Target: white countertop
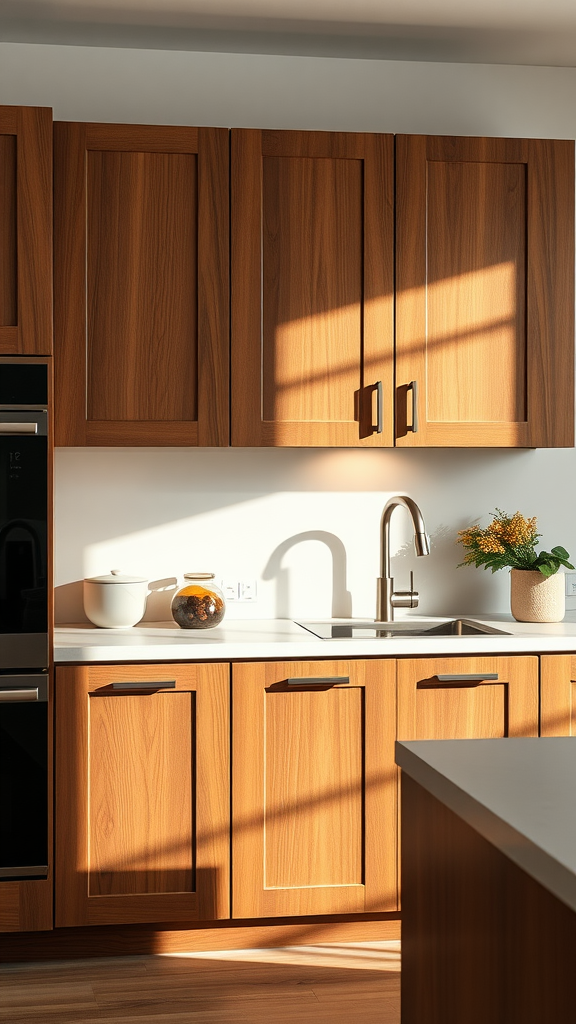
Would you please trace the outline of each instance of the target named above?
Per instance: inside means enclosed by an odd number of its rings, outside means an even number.
[[[475,620],[512,633],[507,635],[405,637],[390,639],[319,640],[305,629],[289,619],[229,621],[210,630],[183,630],[173,622],[145,622],[130,628],[103,629],[85,624],[57,626],[55,630],[55,663],[88,662],[224,660],[293,659],[375,657],[515,654],[549,652],[576,652],[576,612],[570,612],[562,623],[517,623],[508,615],[487,619],[474,616]],[[426,615],[426,621],[443,621],[446,617],[435,619]],[[415,622],[418,616],[404,616]]]
[[[396,760],[403,771],[455,813],[515,863],[572,909],[576,909],[576,741],[572,737],[555,738],[525,738],[396,742]]]

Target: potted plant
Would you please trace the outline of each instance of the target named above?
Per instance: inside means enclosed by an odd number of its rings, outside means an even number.
[[[541,536],[536,529],[537,517],[526,518],[518,511],[511,516],[496,508],[491,524],[483,530],[478,524],[459,532],[458,540],[467,551],[460,566],[475,565],[495,572],[506,567],[510,568],[511,582],[511,609],[513,617],[518,621],[554,622],[563,619],[565,613],[564,578],[558,571],[563,566],[570,569],[575,568],[569,561],[569,554],[564,547],[556,546],[550,552],[544,551],[536,552],[537,539]]]

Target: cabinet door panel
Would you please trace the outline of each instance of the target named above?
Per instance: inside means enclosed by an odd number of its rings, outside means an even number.
[[[572,655],[554,655],[541,656],[541,736],[576,736],[576,657]]]
[[[278,663],[235,665],[233,673],[233,916],[243,918],[394,910],[396,906],[395,842],[396,828],[396,772],[393,755],[394,729],[394,668],[392,662],[351,662]],[[349,677],[349,683],[321,683],[327,677]],[[293,685],[286,680],[303,679],[302,684]]]
[[[398,740],[435,739],[494,738],[510,736],[534,736],[538,734],[538,657],[493,657],[489,658],[460,658],[399,660],[397,672],[398,688]],[[466,676],[484,674],[488,678],[477,680]],[[437,678],[446,675],[453,677],[447,680]],[[489,678],[496,673],[497,679]]]
[[[47,108],[0,106],[0,353],[10,355],[50,355],[52,351],[52,111]]]
[[[393,140],[391,136],[232,130],[232,390],[233,412],[232,444],[239,445],[392,445],[393,321]],[[376,432],[376,381],[382,382],[384,399],[383,432]]]
[[[57,784],[56,921],[58,926],[175,920],[211,920],[228,916],[229,835],[228,758],[228,667],[224,665],[202,666],[140,666],[59,667],[57,678]],[[114,689],[114,682],[134,683],[128,690]],[[155,681],[158,688],[137,687]]]
[[[574,149],[573,142],[397,136],[397,445],[563,446],[573,444],[573,259]],[[418,429],[412,431],[415,403]],[[418,390],[407,387],[414,380]]]
[[[224,129],[209,129],[56,123],[55,128],[55,215],[57,366],[57,444],[226,445],[228,441],[228,132]]]

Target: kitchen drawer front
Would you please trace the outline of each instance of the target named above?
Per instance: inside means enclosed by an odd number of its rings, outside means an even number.
[[[396,854],[396,770],[394,762],[395,707],[394,661],[355,661],[248,663],[233,666],[233,770],[232,783],[233,917],[244,918],[393,911],[397,904]]]
[[[521,657],[482,657],[399,660],[397,664],[398,718],[398,740],[435,739],[492,738],[511,736],[538,736],[538,657]]]
[[[158,664],[58,668],[56,683],[56,926],[175,921],[210,920],[229,917],[229,665],[172,665]]]

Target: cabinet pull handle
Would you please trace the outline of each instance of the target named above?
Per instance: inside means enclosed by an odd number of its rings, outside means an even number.
[[[176,680],[169,681],[138,681],[116,682],[112,682],[112,689],[120,691],[125,691],[137,689],[140,690],[155,690],[160,688],[164,689],[168,688],[175,689],[176,685]]]
[[[285,683],[290,686],[308,686],[312,685],[327,686],[331,686],[339,684],[349,684],[349,677],[299,677],[295,678],[289,678],[285,680]]]
[[[414,433],[418,432],[418,386],[416,380],[412,380],[408,385],[407,390],[411,391],[412,399],[412,423],[406,427],[406,431]]]
[[[35,422],[0,422],[0,434],[38,434],[38,424]]]
[[[25,689],[20,689],[0,690],[0,702],[20,702],[39,701],[39,692],[38,688],[29,687]]]
[[[375,386],[377,397],[377,420],[376,427],[372,429],[377,433],[382,433],[383,429],[383,385],[381,380],[376,382]]]
[[[457,673],[455,674],[437,674],[436,677],[440,682],[463,681],[475,681],[498,680],[499,676],[498,673]]]

